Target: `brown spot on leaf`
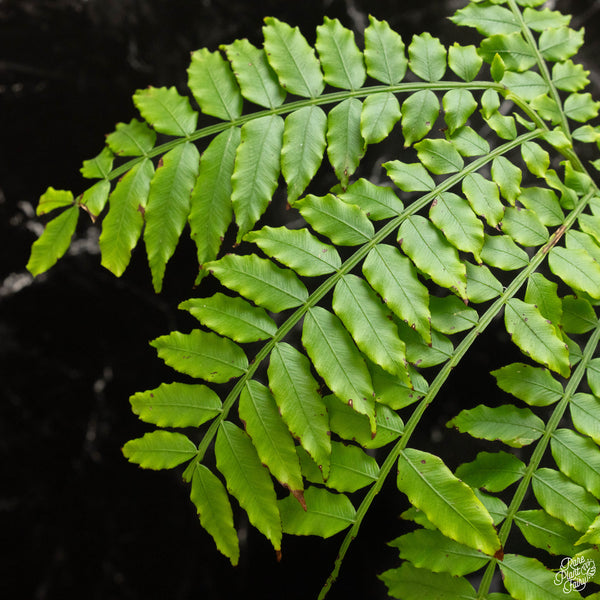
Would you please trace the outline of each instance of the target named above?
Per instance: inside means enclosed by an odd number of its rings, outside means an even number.
[[[304,511],[307,511],[307,507],[306,502],[304,496],[303,490],[290,490],[293,495],[298,501],[302,507]]]

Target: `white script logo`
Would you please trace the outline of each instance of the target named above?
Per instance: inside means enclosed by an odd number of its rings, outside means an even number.
[[[566,594],[572,591],[580,591],[584,589],[588,581],[595,575],[596,569],[594,560],[585,558],[581,556],[573,558],[565,557],[561,562],[560,569],[556,574],[554,578],[555,585],[560,585]]]

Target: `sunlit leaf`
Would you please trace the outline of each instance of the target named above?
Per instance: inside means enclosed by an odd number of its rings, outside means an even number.
[[[130,397],[131,409],[142,421],[155,424],[161,427],[198,427],[220,413],[222,404],[217,394],[207,386],[178,383],[161,384],[158,388],[144,392],[138,392]]]
[[[302,341],[316,369],[333,393],[360,413],[367,415],[370,421],[372,433],[375,433],[375,425],[373,391],[371,379],[364,360],[339,319],[332,313],[320,307],[316,307],[309,310],[305,317],[302,333]]]
[[[262,463],[267,466],[272,474],[280,483],[296,493],[298,497],[302,498],[303,485],[299,462],[292,435],[283,420],[274,397],[267,387],[253,380],[247,382],[240,396],[239,405],[239,414],[244,424],[246,431],[250,436]]]
[[[215,450],[217,467],[224,476],[227,484],[228,491],[235,496],[248,515],[250,522],[270,540],[276,550],[280,550],[282,533],[280,516],[277,504],[275,492],[267,469],[262,465],[259,457],[248,435],[232,423],[224,421],[219,428],[215,444]]]
[[[403,222],[398,233],[398,239],[403,251],[408,255],[418,268],[428,274],[436,282],[444,287],[453,289],[461,298],[466,298],[466,268],[459,258],[457,252],[445,239],[439,230],[423,217],[419,216],[411,216]]]
[[[173,468],[189,460],[195,456],[197,449],[193,442],[187,437],[180,433],[161,430],[146,433],[143,437],[128,441],[123,448],[123,454],[129,461],[137,464],[144,468],[156,470]]]
[[[437,456],[414,449],[406,449],[400,453],[398,464],[398,473],[397,484],[399,489],[407,495],[411,503],[425,513],[430,521],[435,524],[444,535],[472,548],[480,550],[486,554],[492,555],[501,547],[489,513],[475,495],[470,487],[458,480]]]
[[[326,83],[335,87],[354,90],[362,86],[366,78],[366,72],[362,55],[355,42],[352,31],[342,26],[339,20],[325,17],[323,25],[317,26],[316,48],[318,52]]]
[[[223,383],[243,374],[248,364],[246,356],[239,346],[227,338],[222,338],[214,333],[194,330],[189,334],[185,334],[175,331],[168,335],[162,336],[152,341],[151,345],[157,350],[159,356],[169,366],[180,372],[199,378],[218,383]]]
[[[545,319],[534,305],[528,304],[516,298],[512,298],[507,302],[505,310],[505,322],[506,328],[512,340],[526,355],[563,376],[567,377],[570,372],[568,349],[552,325]]]
[[[480,452],[474,461],[460,465],[456,471],[456,476],[466,483],[474,487],[482,488],[491,492],[496,492],[501,491],[522,478],[526,468],[524,463],[512,454],[504,452],[491,453],[485,452]]]
[[[472,409],[463,410],[459,415],[447,423],[447,427],[456,427],[459,431],[468,433],[474,437],[490,440],[499,440],[511,447],[520,447],[528,445],[535,441],[544,433],[544,422],[528,408],[517,408],[511,405],[503,405],[492,408],[484,405],[480,405]]]
[[[563,394],[563,387],[551,374],[547,369],[532,366],[522,363],[513,363],[491,372],[500,388],[532,406],[547,406],[559,400]]]
[[[192,475],[190,498],[197,510],[201,525],[211,534],[220,552],[229,558],[233,566],[236,566],[239,560],[239,544],[237,534],[233,522],[233,513],[226,490],[220,480],[204,465],[197,464]]]
[[[333,493],[321,488],[311,486],[306,489],[304,495],[307,507],[305,511],[291,495],[278,501],[284,533],[296,535],[314,535],[325,538],[330,537],[352,525],[355,519],[356,512],[350,501],[345,495]]]
[[[278,343],[271,352],[268,370],[269,384],[282,417],[293,435],[298,439],[322,470],[325,477],[328,475],[331,450],[331,444],[329,436],[329,421],[326,406],[318,391],[318,384],[311,374],[309,361],[303,354],[287,343]]]

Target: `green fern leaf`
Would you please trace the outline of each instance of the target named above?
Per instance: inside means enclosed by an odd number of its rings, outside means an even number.
[[[364,31],[365,41],[365,47],[364,56],[368,75],[379,81],[388,84],[394,84],[400,82],[405,76],[408,63],[405,54],[405,46],[400,35],[392,30],[387,22],[378,20],[369,14],[369,27]]]
[[[215,443],[215,450],[217,467],[224,476],[230,493],[236,497],[242,507],[246,512],[251,523],[269,539],[276,551],[280,551],[282,534],[280,517],[275,492],[267,470],[261,463],[260,459],[248,435],[232,423],[226,421],[221,424]]]
[[[441,139],[427,139],[419,142],[414,145],[419,159],[424,166],[432,173],[437,175],[453,173],[460,171],[464,165],[464,160],[456,148],[450,141]]]
[[[362,103],[358,99],[348,98],[336,106],[329,112],[327,120],[327,152],[329,160],[334,169],[336,175],[344,188],[346,187],[350,176],[354,173],[364,153],[365,142],[362,137],[361,128]]]
[[[237,566],[239,559],[239,544],[237,535],[233,522],[233,513],[226,490],[220,480],[205,466],[199,464],[195,466],[191,482],[190,499],[196,507],[202,527],[212,536],[220,552],[230,559],[233,566]]]
[[[248,365],[246,356],[241,348],[233,342],[214,333],[194,330],[189,334],[185,334],[175,331],[168,335],[162,336],[152,341],[151,345],[156,348],[159,356],[169,366],[183,373],[217,383],[223,383],[243,374]]]
[[[303,283],[289,269],[281,269],[268,260],[259,258],[254,255],[242,256],[228,255],[216,261],[208,263],[204,267],[220,280],[223,285],[238,292],[247,298],[271,311],[276,312],[301,305],[308,298],[308,293]]]
[[[149,160],[144,160],[127,172],[114,189],[109,200],[109,210],[103,222],[99,243],[102,256],[102,265],[118,277],[125,271],[130,261],[132,249],[136,246],[141,234],[144,222],[144,214],[150,187],[150,183],[155,172],[152,164]]]
[[[193,458],[197,451],[196,447],[190,439],[181,433],[159,430],[147,433],[143,437],[128,441],[122,449],[124,455],[129,461],[137,464],[143,468],[156,470],[173,468]]]
[[[552,69],[552,80],[554,84],[558,89],[570,92],[575,92],[584,89],[589,83],[589,71],[585,70],[583,66],[578,64],[574,64],[570,59],[566,61],[555,63]]]
[[[274,397],[268,388],[256,381],[249,381],[244,388],[240,396],[239,405],[239,414],[262,462],[280,483],[290,489],[302,503],[303,484],[300,466],[293,439],[289,429],[283,421]],[[306,406],[302,407],[307,410]]]
[[[558,199],[556,195],[552,190],[546,188],[531,187],[522,189],[517,201],[536,214],[541,223],[547,226],[556,226],[561,224],[564,219],[564,215]]]
[[[453,334],[470,329],[476,325],[478,320],[478,315],[475,310],[466,306],[460,299],[452,295],[441,298],[434,296],[430,297],[431,324],[434,329],[445,334]]]
[[[102,179],[84,192],[80,198],[80,204],[89,214],[93,221],[101,214],[107,202],[111,186],[109,179]]]
[[[334,87],[353,90],[360,88],[366,79],[366,72],[363,60],[362,54],[356,45],[352,31],[342,26],[339,20],[325,17],[323,25],[317,27],[317,34],[316,45],[324,75],[325,82]]]
[[[367,216],[358,206],[346,203],[331,194],[321,198],[309,195],[294,204],[308,223],[318,232],[326,236],[336,245],[351,246],[360,245],[370,240],[374,234],[374,229],[373,225]]]
[[[459,77],[465,81],[469,82],[474,80],[477,76],[481,68],[483,61],[478,54],[475,45],[462,46],[456,42],[448,49],[448,64],[451,70]]]
[[[426,273],[437,283],[446,288],[450,288],[458,295],[466,301],[466,268],[459,258],[457,252],[445,239],[439,230],[423,217],[419,216],[411,216],[403,222],[398,233],[398,240],[403,250],[411,259],[420,270]]]
[[[551,443],[552,454],[560,471],[566,475],[575,482],[580,484],[595,496],[600,498],[600,449],[592,440],[568,429],[558,429],[553,433]]]
[[[525,473],[525,464],[514,455],[503,452],[492,453],[484,452],[480,452],[474,461],[460,465],[456,471],[456,476],[466,483],[473,487],[482,488],[490,492],[496,492],[501,491],[522,478]]]
[[[465,260],[467,279],[467,294],[469,301],[478,303],[493,299],[500,295],[503,289],[502,285],[485,265],[473,265]]]
[[[509,34],[496,34],[484,40],[481,44],[479,53],[485,62],[491,63],[496,55],[499,55],[503,60],[508,70],[520,72],[528,70],[535,65],[536,59],[534,51],[522,36],[520,32],[516,32]]]
[[[468,486],[457,479],[438,457],[425,452],[407,448],[399,454],[397,487],[408,496],[412,504],[424,512],[428,518],[445,535],[458,542],[493,556],[500,548],[500,543],[488,512]]]
[[[539,438],[544,432],[544,422],[527,408],[520,409],[510,405],[504,405],[493,408],[480,405],[473,409],[464,410],[456,417],[447,423],[447,427],[456,427],[459,431],[468,433],[474,437],[491,440],[499,440],[512,447],[522,447],[530,444]]]
[[[315,483],[324,484],[329,488],[341,492],[354,492],[374,483],[379,475],[379,468],[375,459],[356,446],[348,445],[338,442],[332,442],[330,469],[327,477],[315,462],[311,459],[309,454],[300,449],[299,454],[303,473],[307,480]]]
[[[579,393],[574,395],[569,405],[571,415],[575,428],[583,434],[588,436],[598,444],[600,444],[600,413],[596,397],[590,394]]]
[[[219,293],[207,298],[191,299],[180,304],[179,308],[188,311],[203,324],[221,335],[228,337],[238,342],[249,342],[267,339],[274,335],[277,329],[275,322],[269,317],[264,309],[253,306],[241,298],[234,298]]]
[[[427,343],[431,342],[429,300],[429,294],[426,287],[419,281],[416,270],[410,261],[392,246],[381,244],[373,249],[367,257],[363,265],[363,273],[373,288],[383,299],[396,315],[419,333]]]
[[[38,205],[36,209],[36,215],[41,216],[59,208],[61,208],[73,205],[75,201],[72,192],[65,190],[56,190],[52,187],[48,187],[45,193],[40,197]]]
[[[263,30],[265,40],[264,47],[270,64],[276,73],[283,88],[290,93],[301,96],[313,98],[320,95],[324,87],[324,83],[318,59],[304,37],[297,28],[293,28],[275,18],[270,17],[265,19],[266,24]]]
[[[544,59],[552,62],[565,60],[576,54],[583,43],[583,29],[575,31],[567,27],[554,27],[545,29],[541,33],[538,43],[540,52]]]
[[[328,436],[329,422],[326,406],[318,392],[318,385],[310,371],[310,363],[304,355],[287,343],[280,343],[275,346],[271,354],[268,370],[269,384],[283,418],[291,432],[313,458],[323,473],[324,477],[328,477],[331,451],[331,442]]]
[[[206,386],[177,383],[161,384],[158,388],[144,392],[139,392],[130,397],[131,409],[142,421],[155,424],[161,427],[198,427],[213,418],[221,412],[222,404],[217,394]]]
[[[417,76],[426,81],[438,81],[443,78],[446,70],[446,64],[447,50],[441,43],[438,38],[433,37],[428,32],[423,34],[414,36],[408,48],[409,62],[410,70]]]
[[[513,206],[516,199],[520,193],[520,189],[522,178],[522,171],[504,157],[500,156],[495,158],[492,162],[491,172],[493,180],[498,186],[503,197]]]
[[[585,292],[596,299],[600,298],[600,265],[582,248],[570,248],[554,247],[549,254],[549,265],[552,272],[572,287]]]
[[[286,97],[286,92],[279,84],[277,77],[269,65],[264,50],[258,49],[246,40],[237,40],[231,44],[223,47],[231,64],[241,92],[242,96],[251,102],[269,108],[274,108],[281,105]],[[228,93],[228,98],[222,100],[224,110],[215,109],[210,113],[203,109],[205,113],[225,119],[232,119],[237,117],[241,104],[237,99],[235,85],[230,81],[230,89],[226,91],[222,89],[208,90],[203,100],[206,107],[206,101],[212,100],[215,91],[222,97],[224,93]],[[225,79],[221,73],[214,79],[221,81]],[[202,72],[201,81],[205,80],[206,74]],[[227,73],[226,80],[230,80]]]
[[[312,486],[307,488],[305,492],[306,506],[306,511],[290,496],[278,501],[284,532],[295,535],[315,535],[325,538],[330,537],[352,525],[355,519],[356,512],[350,501],[345,495],[332,493],[324,489]]]
[[[570,372],[568,349],[558,335],[554,327],[543,317],[537,307],[514,298],[507,303],[505,311],[505,323],[507,331],[516,345],[528,356],[567,378]]]
[[[370,220],[378,220],[400,215],[404,209],[403,203],[390,187],[378,186],[365,179],[361,178],[352,184],[342,193],[337,197],[349,204],[355,204],[365,212]]]
[[[196,242],[198,259],[200,266],[209,261],[216,259],[223,238],[232,219],[231,190],[231,176],[233,172],[235,155],[236,150],[240,142],[240,128],[231,128],[214,138],[202,155],[198,176],[191,197],[191,207],[189,215],[189,221],[192,239]]]
[[[600,542],[600,537],[599,533],[600,529],[600,514],[593,522],[588,529],[585,534],[578,539],[574,544],[579,545],[584,543],[588,543],[597,544]],[[574,552],[569,554],[572,556],[576,553]]]
[[[484,244],[480,255],[482,260],[489,265],[507,271],[521,269],[527,266],[529,260],[529,256],[522,248],[518,247],[512,239],[506,235],[488,235],[487,232],[484,236]]]
[[[304,191],[317,172],[321,164],[326,146],[327,116],[319,106],[307,106],[293,112],[285,119],[281,157],[281,171],[288,185],[288,202],[293,203]]]
[[[504,208],[500,200],[499,191],[497,185],[492,181],[487,180],[481,175],[477,173],[473,173],[466,176],[462,184],[462,189],[474,212],[478,215],[484,217],[490,226],[495,227],[499,224],[502,219],[504,212]]]
[[[465,252],[471,252],[478,261],[484,242],[484,225],[476,216],[468,203],[458,195],[446,192],[437,197],[432,204],[429,214],[431,220],[445,236],[448,241],[456,248]]]
[[[509,235],[517,243],[522,246],[529,247],[537,247],[542,245],[549,240],[549,235],[548,231],[535,214],[527,209],[510,206],[506,208],[502,222],[502,231]]]
[[[147,124],[136,119],[132,119],[128,124],[122,123],[118,123],[114,132],[108,135],[106,139],[108,146],[115,155],[120,156],[147,156],[154,146],[156,141],[156,134]]]
[[[27,268],[31,274],[35,276],[46,271],[52,266],[64,255],[68,248],[76,228],[79,214],[79,210],[77,206],[72,206],[64,211],[47,224],[42,234],[33,244],[30,257],[27,264]]]
[[[407,164],[397,160],[382,164],[386,170],[389,177],[401,190],[406,192],[413,191],[429,191],[434,189],[435,183],[423,165],[418,163]]]
[[[409,362],[419,368],[424,368],[441,364],[450,359],[454,350],[452,342],[449,338],[438,332],[432,329],[431,334],[431,342],[427,343],[420,334],[402,322],[397,323],[400,335],[406,345],[406,355]]]
[[[190,66],[188,70],[188,85],[203,113],[225,120],[232,120],[240,116],[242,109],[242,97],[236,81],[229,65],[218,52],[211,52],[206,49],[201,49],[192,53]]]
[[[410,561],[415,567],[427,569],[436,573],[448,573],[454,576],[463,576],[478,570],[486,564],[487,559],[481,556],[481,552],[443,536],[439,531],[422,529],[404,535],[390,542],[388,545],[399,548],[400,558]]]
[[[600,359],[595,358],[590,360],[586,371],[587,381],[589,386],[592,391],[596,396],[600,396]]]
[[[457,25],[473,27],[483,35],[488,36],[496,34],[507,34],[520,32],[520,27],[513,13],[507,8],[495,5],[485,6],[479,6],[471,4],[456,12],[450,19]]]
[[[384,404],[376,404],[376,436],[372,435],[370,423],[367,416],[359,413],[334,395],[329,395],[323,399],[327,407],[331,431],[344,439],[358,442],[363,448],[372,449],[382,447],[397,439],[402,433],[405,427],[399,415]]]
[[[157,132],[175,136],[188,136],[195,131],[198,115],[191,107],[188,99],[180,95],[174,87],[168,88],[158,88],[150,87],[144,90],[138,90],[133,97],[134,103],[142,116]]]
[[[405,346],[398,335],[397,329],[393,323],[388,317],[389,313],[375,293],[365,281],[355,275],[345,275],[336,285],[333,296],[332,306],[335,312],[352,336],[358,347],[367,357],[390,373],[404,378],[408,381],[405,364]]]
[[[499,565],[502,573],[506,588],[514,600],[551,599],[564,599],[564,592],[560,586],[555,585],[554,573],[545,568],[537,559],[511,554],[507,554]],[[568,594],[575,598],[581,598],[580,593],[574,590]]]
[[[523,12],[523,19],[529,28],[536,31],[541,32],[549,28],[555,28],[569,25],[571,18],[569,15],[564,15],[557,11],[552,11],[548,9],[537,10],[527,7]]]
[[[380,142],[387,138],[396,123],[400,120],[401,116],[400,106],[395,96],[391,93],[379,93],[367,97],[363,104],[360,122],[360,131],[365,144],[372,144]]]
[[[305,317],[302,333],[302,342],[313,362],[315,368],[333,393],[360,413],[366,415],[369,419],[372,433],[376,433],[372,382],[364,360],[339,319],[328,311],[320,307],[309,309]]]
[[[166,265],[173,254],[189,215],[190,207],[190,193],[197,175],[199,160],[199,152],[193,144],[188,143],[176,147],[164,156],[152,178],[145,213],[145,221],[144,240],[147,251],[154,289],[157,293],[161,291]]]
[[[589,492],[579,485],[573,482],[563,473],[547,468],[537,470],[533,477],[532,488],[536,498],[546,512],[581,532],[585,532],[597,515],[600,509],[598,502]]]
[[[454,600],[458,598],[469,600],[475,600],[478,594],[468,580],[462,577],[455,577],[447,573],[434,573],[428,569],[417,568],[405,561],[400,568],[389,570],[378,576],[388,588],[388,592],[392,597],[404,600],[421,600],[425,598],[434,598],[438,600]]]
[[[306,229],[296,230],[291,230],[285,227],[273,228],[267,227],[247,233],[243,240],[255,243],[270,257],[293,269],[298,274],[304,276],[316,276],[335,272],[341,265],[341,259],[335,247],[321,242]]]
[[[406,148],[414,142],[418,141],[430,132],[439,115],[440,107],[440,103],[436,95],[430,90],[421,90],[409,96],[403,103],[401,110],[403,116],[402,123],[402,132],[405,140],[404,144]]]
[[[232,192],[231,199],[238,228],[237,242],[240,242],[244,234],[250,230],[262,215],[266,209],[276,188],[280,170],[280,158],[284,125],[283,119],[276,115],[270,115],[248,122],[242,127],[240,144],[237,149],[234,169],[232,177]]]
[[[561,326],[564,331],[568,333],[575,333],[582,334],[590,331],[596,326],[596,316],[592,306],[589,301],[584,298],[577,298],[573,296],[565,296],[562,300],[562,313]]]
[[[562,302],[557,293],[558,288],[557,284],[548,280],[540,273],[534,273],[528,280],[524,301],[535,306],[539,309],[540,313],[558,327],[562,320]]]
[[[451,90],[445,94],[442,100],[442,104],[444,111],[444,119],[448,127],[450,134],[454,133],[458,129],[465,125],[470,117],[478,106],[472,94],[469,90],[455,89],[457,90]]]
[[[113,164],[114,155],[110,149],[111,148],[105,147],[97,156],[89,160],[83,161],[83,165],[80,171],[83,177],[92,179],[101,178],[107,178],[110,174]]]
[[[546,406],[556,402],[563,396],[563,387],[558,381],[554,379],[548,370],[520,363],[513,363],[490,373],[496,378],[498,386],[503,390],[522,400],[532,406]]]
[[[324,598],[373,501],[397,463],[397,484],[413,505],[402,515],[424,527],[394,541],[405,564],[382,575],[392,595],[407,600],[426,598],[509,600],[506,593],[489,593],[499,566],[507,590],[515,600],[555,598],[565,593],[542,564],[523,555],[506,554],[516,524],[530,549],[597,561],[600,484],[600,359],[596,359],[600,289],[600,193],[586,161],[596,167],[600,128],[594,125],[600,106],[585,89],[590,73],[570,59],[582,44],[583,32],[569,29],[570,17],[542,7],[544,0],[471,0],[451,20],[477,30],[486,38],[476,45],[447,47],[428,33],[414,36],[408,48],[388,24],[371,16],[363,40],[337,20],[325,17],[312,48],[300,31],[274,18],[265,19],[263,48],[244,40],[192,54],[187,83],[205,122],[197,129],[199,114],[175,88],[146,88],[133,97],[143,119],[118,124],[98,155],[82,164],[81,176],[93,180],[81,195],[51,188],[41,197],[38,213],[58,212],[34,246],[28,267],[36,274],[45,271],[65,252],[76,228],[78,208],[102,222],[102,265],[121,276],[143,231],[154,289],[161,290],[166,267],[188,223],[201,267],[196,281],[219,287],[179,305],[199,321],[202,330],[170,333],[151,342],[168,367],[205,382],[167,383],[130,397],[139,419],[163,427],[199,427],[199,444],[182,434],[159,430],[127,443],[123,451],[131,461],[156,470],[188,463],[183,473],[203,526],[234,565],[240,560],[232,504],[246,511],[250,521],[280,552],[283,533],[328,537],[348,528],[331,577],[319,595]],[[540,366],[515,362],[492,372],[501,391],[495,408],[482,405],[464,410],[448,423],[491,450],[462,458],[454,475],[437,455],[410,449],[411,437],[422,435],[424,412],[440,398],[445,383],[490,324]],[[464,577],[483,567],[477,592]],[[281,222],[285,198],[275,190],[287,184],[287,217]],[[291,491],[278,501],[274,481]],[[214,456],[218,473],[201,464]],[[520,449],[513,454],[498,450],[503,443]],[[517,408],[504,391],[530,406]]]
[[[552,517],[542,510],[528,510],[526,511],[519,511],[515,516],[515,522],[526,539],[532,546],[545,550],[551,554],[571,556],[575,555],[577,552],[575,545],[581,534],[575,530],[556,518]]]

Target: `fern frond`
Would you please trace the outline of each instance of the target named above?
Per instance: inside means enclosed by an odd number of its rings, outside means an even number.
[[[455,24],[474,28],[484,37],[479,46],[446,46],[426,32],[407,44],[383,22],[371,17],[362,49],[340,21],[324,18],[313,49],[299,31],[271,17],[265,20],[263,49],[239,40],[213,53],[201,49],[192,55],[188,82],[196,106],[215,123],[196,130],[199,112],[173,88],[138,90],[133,99],[144,120],[118,125],[99,157],[84,164],[83,176],[100,180],[80,197],[50,188],[40,202],[39,214],[63,209],[34,246],[29,267],[34,274],[46,270],[66,251],[81,206],[96,218],[109,198],[100,239],[103,266],[121,276],[143,231],[154,289],[160,292],[165,269],[188,222],[197,250],[200,276],[220,285],[218,292],[181,303],[202,326],[188,333],[174,331],[151,342],[161,359],[178,372],[206,383],[170,384],[131,396],[132,407],[141,419],[164,428],[201,427],[196,436],[160,429],[124,445],[125,456],[145,468],[172,468],[187,462],[184,474],[202,524],[234,565],[240,560],[230,495],[280,553],[283,534],[332,536],[348,528],[331,576],[319,595],[325,597],[366,514],[390,473],[397,469],[397,486],[419,512],[407,511],[404,516],[423,526],[393,541],[404,563],[381,575],[392,596],[404,598],[441,597],[496,598],[487,592],[498,566],[507,592],[516,600],[561,596],[549,567],[508,547],[509,535],[515,523],[537,558],[538,550],[591,556],[597,540],[600,487],[600,368],[594,356],[600,339],[600,191],[577,153],[576,141],[597,150],[599,128],[587,123],[597,117],[600,104],[584,92],[588,73],[572,60],[584,39],[559,12],[541,8],[542,0],[474,0],[451,17]],[[524,358],[491,372],[504,395],[500,405],[467,407],[447,423],[490,447],[469,458],[453,472],[440,457],[410,444],[452,371],[493,321],[503,322],[506,336]],[[392,140],[375,185],[362,171],[370,146]],[[288,218],[272,226],[270,206],[282,181],[287,187]],[[320,168],[336,183],[323,191],[312,182]],[[237,245],[229,254],[222,240],[235,224]],[[478,591],[465,576],[482,570]],[[529,493],[536,508],[525,510],[522,503]]]

